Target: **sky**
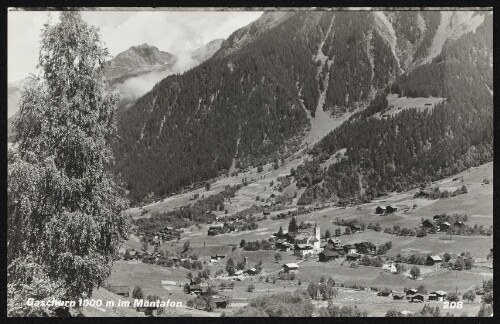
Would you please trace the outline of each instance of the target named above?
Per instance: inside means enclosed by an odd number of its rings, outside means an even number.
[[[227,38],[231,33],[255,20],[260,17],[262,11],[214,11],[207,10],[175,11],[171,10],[153,11],[136,11],[101,10],[97,11],[82,11],[82,18],[90,24],[99,27],[102,38],[108,48],[109,52],[113,56],[133,46],[145,43],[158,47],[162,51],[178,55],[194,50],[214,39],[221,38]],[[8,16],[8,82],[16,82],[23,79],[35,70],[38,59],[40,32],[44,23],[50,19],[52,24],[57,23],[59,13],[55,11],[9,11]]]

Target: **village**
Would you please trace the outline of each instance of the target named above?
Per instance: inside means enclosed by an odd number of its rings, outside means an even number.
[[[371,316],[384,316],[388,310],[395,309],[410,315],[421,310],[423,304],[442,307],[445,302],[460,302],[461,309],[449,310],[458,316],[468,312],[471,316],[477,313],[484,290],[483,284],[492,278],[492,252],[493,242],[487,220],[463,209],[446,207],[461,201],[482,199],[489,189],[483,181],[491,170],[488,164],[466,175],[465,181],[470,193],[457,195],[452,198],[432,200],[420,196],[423,190],[393,195],[381,200],[361,205],[316,204],[308,206],[281,207],[270,199],[253,208],[250,213],[207,210],[207,214],[215,215],[211,223],[183,228],[167,226],[153,232],[134,230],[129,239],[119,250],[107,290],[133,300],[133,291],[137,286],[149,295],[182,302],[183,307],[146,310],[146,314],[157,316],[219,316],[223,313],[231,315],[255,297],[281,292],[303,290],[319,307],[331,300],[340,305],[351,305],[354,299],[358,308],[366,309]],[[461,179],[456,181],[459,189],[463,185]],[[424,216],[422,210],[430,209]],[[442,180],[447,184],[454,181]]]

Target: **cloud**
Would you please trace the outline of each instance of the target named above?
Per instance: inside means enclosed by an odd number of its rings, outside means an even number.
[[[111,55],[115,55],[133,46],[145,43],[156,46],[161,50],[178,55],[184,52],[190,52],[216,38],[226,38],[234,31],[248,24],[258,18],[263,12],[251,11],[175,10],[159,11],[100,11],[82,11],[82,18],[90,24],[99,27],[101,35]],[[40,31],[47,20],[49,12],[45,11],[9,11],[8,16],[8,81],[12,82],[22,79],[35,70],[38,59]],[[58,20],[59,12],[50,12],[54,22]]]

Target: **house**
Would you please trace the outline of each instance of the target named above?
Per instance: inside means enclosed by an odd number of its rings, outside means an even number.
[[[202,291],[201,287],[199,286],[201,285],[189,285],[188,290],[189,293],[192,294],[200,294]]]
[[[413,196],[415,197],[413,198],[429,198],[429,193],[425,191],[421,190]]]
[[[405,299],[405,294],[403,292],[397,291],[393,291],[392,294],[393,299],[396,300],[400,300]]]
[[[234,274],[235,276],[239,276],[244,274],[244,271],[242,270],[237,270]]]
[[[294,273],[298,272],[298,269],[299,267],[297,263],[288,263],[283,265],[283,269],[285,273]]]
[[[410,299],[413,295],[417,294],[418,291],[416,289],[411,288],[407,290],[406,289],[405,295],[406,293],[406,299]]]
[[[313,208],[313,210],[317,211],[315,210],[319,210],[322,208],[318,205],[315,205]]]
[[[460,227],[464,226],[464,222],[462,221],[456,221],[454,224],[454,226],[456,226]]]
[[[401,311],[401,314],[405,316],[410,316],[415,314],[415,312],[410,311],[406,310],[402,310],[404,311]]]
[[[385,210],[383,207],[379,206],[377,206],[375,210],[375,214],[384,214]]]
[[[426,219],[421,223],[425,228],[430,229],[434,227],[434,222],[428,219]]]
[[[263,215],[270,215],[270,209],[268,208],[264,208],[263,211]]]
[[[211,262],[217,262],[226,257],[223,255],[218,255],[216,254],[215,256],[211,256]]]
[[[275,246],[277,248],[281,248],[283,244],[287,242],[285,239],[278,239],[277,241],[276,239]]]
[[[129,297],[130,293],[130,288],[127,286],[110,286],[109,285],[108,290],[117,295],[125,297]]]
[[[293,246],[293,245],[287,242],[286,242],[282,244],[280,250],[283,252],[288,252],[292,250]]]
[[[294,255],[299,256],[304,256],[309,254],[313,254],[313,246],[309,244],[295,244],[294,249]]]
[[[345,253],[350,254],[355,254],[357,253],[357,249],[354,245],[348,244],[349,245],[345,245],[344,248]]]
[[[439,227],[440,231],[442,231],[443,232],[448,230],[451,226],[452,225],[448,222],[444,222],[440,224]]]
[[[246,270],[246,273],[249,275],[255,275],[259,273],[259,271],[258,270],[254,268],[249,268],[251,269]]]
[[[392,295],[392,290],[388,288],[386,288],[382,290],[377,293],[377,297],[378,296],[388,297]]]
[[[429,293],[428,300],[445,301],[443,300],[445,299],[447,294],[445,291],[439,290],[437,291]]]
[[[333,260],[339,259],[340,256],[338,252],[326,250],[319,254],[319,261],[324,262],[328,261]]]
[[[388,264],[384,264],[382,268],[386,271],[391,273],[395,273],[397,272],[397,268],[395,266],[393,261],[392,261]]]
[[[433,255],[435,256],[428,256],[426,261],[427,261],[428,266],[429,265],[436,265],[434,264],[438,263],[442,262],[442,258],[438,255]]]
[[[351,261],[356,261],[361,259],[361,255],[357,253],[348,253],[346,256],[346,260]]]
[[[341,240],[337,238],[329,238],[327,242],[327,244],[333,245],[334,246],[338,246],[341,242]]]
[[[415,294],[410,297],[410,301],[413,302],[424,302],[424,296],[425,295],[417,293],[419,294]]]
[[[433,221],[439,221],[441,219],[442,215],[434,215],[433,217]]]
[[[376,245],[370,242],[363,242],[359,243],[356,243],[354,244],[358,252],[358,253],[369,254],[375,254],[377,249]]]
[[[227,308],[229,305],[229,298],[225,296],[217,295],[213,295],[212,297],[214,301],[216,309],[217,308]]]
[[[390,206],[387,206],[385,210],[386,214],[388,214],[392,213],[397,212],[399,208],[397,206],[393,205],[388,205]]]

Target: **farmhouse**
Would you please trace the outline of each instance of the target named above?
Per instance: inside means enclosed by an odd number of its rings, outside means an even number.
[[[108,290],[120,296],[127,297],[129,297],[130,293],[130,288],[127,286],[110,286],[109,285]]]
[[[390,264],[384,264],[382,268],[386,271],[391,273],[395,273],[397,272],[397,268],[395,266],[393,261],[391,261]]]
[[[388,214],[393,213],[398,211],[398,207],[393,205],[390,205],[386,207],[385,212]]]
[[[348,244],[350,245],[345,245],[344,248],[345,253],[349,254],[353,254],[357,253],[358,250],[357,249],[354,245]]]
[[[276,248],[280,249],[285,242],[286,244],[286,240],[284,239],[278,239],[277,241],[276,239],[275,246]]]
[[[211,260],[209,261],[213,262],[217,262],[226,257],[223,255],[218,255],[216,254],[215,256],[211,256]]]
[[[255,275],[259,273],[259,271],[258,270],[254,268],[249,268],[251,269],[246,270],[246,273],[249,275]]]
[[[294,239],[294,243],[297,244],[306,244],[309,237],[303,234],[301,234],[297,235]]]
[[[409,299],[414,295],[417,294],[418,291],[415,289],[411,288],[407,290],[406,291],[406,298]]]
[[[438,255],[433,255],[435,256],[428,256],[427,259],[427,264],[430,265],[436,265],[434,264],[438,263],[442,262],[442,258]]]
[[[297,263],[288,263],[283,265],[283,269],[285,273],[294,273],[298,272],[298,269],[299,267]]]
[[[263,211],[263,215],[270,215],[270,209],[268,208],[264,208]]]
[[[447,231],[451,226],[452,225],[448,222],[444,222],[440,224],[439,227],[440,231]]]
[[[225,296],[218,295],[214,295],[211,297],[215,300],[214,301],[216,308],[227,308],[229,305],[229,298]]]
[[[424,295],[422,294],[413,294],[415,295],[411,296],[410,301],[413,302],[423,302],[424,300]]]
[[[400,300],[405,299],[405,294],[402,292],[396,291],[398,292],[394,291],[393,290],[392,295],[394,300]]]
[[[237,270],[234,274],[237,276],[243,275],[244,271],[242,270]]]
[[[224,226],[222,225],[212,225],[214,226],[210,226],[208,230],[208,235],[211,236],[218,235],[218,234],[223,232],[223,230]]]
[[[338,252],[326,250],[319,254],[319,261],[324,262],[338,259],[340,256]]]
[[[313,254],[313,246],[309,244],[295,244],[294,249],[294,255],[299,256],[304,256],[308,254]]]
[[[392,290],[388,288],[386,288],[384,289],[380,291],[379,291],[377,295],[379,296],[388,297],[392,295]]]
[[[432,228],[434,226],[434,222],[428,219],[426,219],[421,223],[422,225],[423,226],[428,229]]]
[[[286,242],[282,244],[280,250],[283,252],[290,252],[292,250],[293,246],[293,245],[287,242]]]
[[[375,210],[375,213],[378,214],[384,214],[385,210],[386,209],[380,206],[377,206]]]
[[[439,290],[434,292],[433,292],[429,294],[428,299],[429,300],[444,301],[444,298],[445,300],[447,294],[445,291]]]

